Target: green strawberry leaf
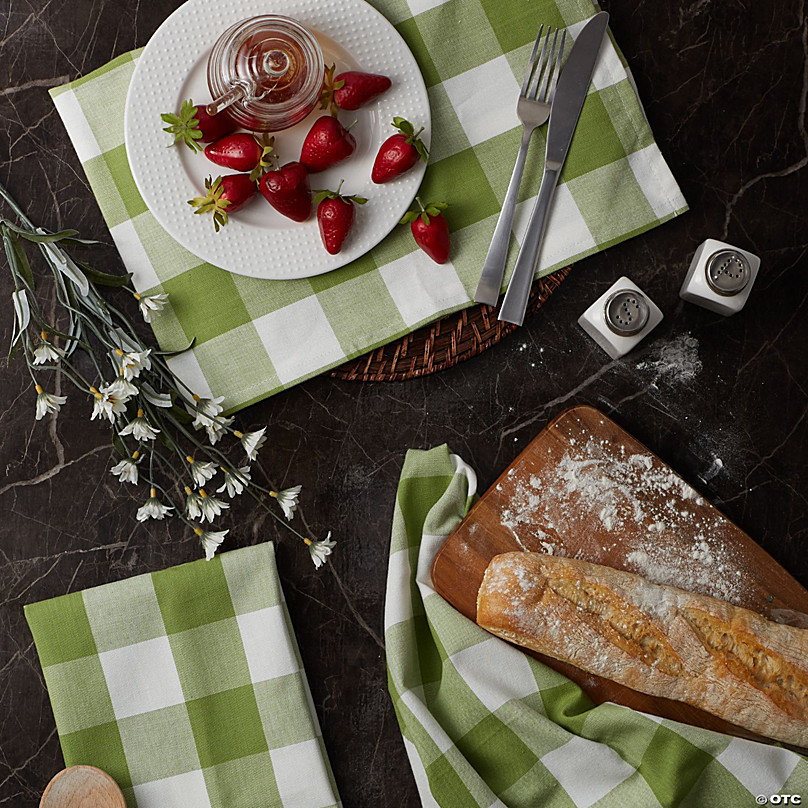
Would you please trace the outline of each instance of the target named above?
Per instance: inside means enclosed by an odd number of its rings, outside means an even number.
[[[162,130],[174,136],[172,146],[182,142],[195,152],[201,151],[203,147],[196,141],[202,138],[202,133],[199,129],[199,122],[197,117],[196,108],[191,99],[183,101],[179,116],[169,112],[161,114],[161,119],[170,125]]]
[[[400,221],[400,224],[408,224],[414,222],[420,215],[420,213],[415,211],[408,211]]]
[[[229,220],[226,210],[232,201],[221,197],[224,191],[221,175],[214,180],[209,176],[205,181],[206,196],[191,199],[186,203],[195,208],[194,213],[199,214],[212,213],[215,231],[219,232],[220,228],[226,225]]]
[[[401,117],[394,117],[393,122],[394,127],[400,130],[401,133],[407,136],[414,136],[414,127],[409,121]]]

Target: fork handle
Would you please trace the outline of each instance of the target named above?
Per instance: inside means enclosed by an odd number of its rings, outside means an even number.
[[[481,277],[474,296],[475,302],[495,306],[498,300],[505,270],[512,226],[520,185],[533,128],[525,126],[520,146],[503,205],[483,267]]]
[[[534,275],[552,201],[560,172],[560,167],[546,164],[539,191],[528,225],[512,276],[499,313],[499,320],[522,325],[526,310]]]

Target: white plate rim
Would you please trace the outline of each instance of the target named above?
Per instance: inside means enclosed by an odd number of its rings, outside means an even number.
[[[185,172],[176,148],[166,148],[171,138],[163,130],[160,112],[179,105],[181,92],[193,64],[199,61],[228,24],[261,13],[283,13],[300,19],[341,43],[366,70],[385,73],[385,63],[398,66],[399,79],[390,91],[375,102],[377,117],[388,122],[398,114],[425,128],[421,138],[430,146],[431,118],[427,89],[416,61],[405,41],[383,14],[363,0],[188,0],[168,17],[156,31],[138,59],[127,97],[124,121],[126,151],[134,180],[151,214],[176,242],[201,260],[237,274],[270,279],[292,279],[317,276],[350,263],[374,248],[387,236],[413,202],[427,167],[422,161],[403,177],[382,186],[374,185],[367,176],[365,189],[350,188],[350,192],[369,196],[369,202],[343,250],[333,257],[323,249],[314,217],[302,226],[290,221],[285,229],[248,227],[233,216],[229,225],[217,234],[205,217],[194,216],[184,201],[200,192]],[[186,65],[186,72],[166,70],[173,63]],[[312,176],[312,187],[318,187],[317,175]],[[346,169],[357,154],[341,165]],[[177,32],[185,32],[177,46]],[[218,167],[208,164],[210,172],[216,173]],[[298,156],[285,155],[283,163]],[[252,205],[267,205],[260,198]],[[389,126],[384,137],[394,132]],[[177,47],[166,49],[170,41]]]

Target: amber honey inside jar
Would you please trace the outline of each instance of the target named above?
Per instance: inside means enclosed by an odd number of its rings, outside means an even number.
[[[242,126],[253,131],[271,132],[286,129],[300,122],[314,109],[321,89],[324,65],[322,51],[315,37],[297,21],[280,15],[264,15],[239,22],[226,31],[215,44],[208,62],[208,83],[212,98],[221,100],[220,109],[227,103],[228,114]]]

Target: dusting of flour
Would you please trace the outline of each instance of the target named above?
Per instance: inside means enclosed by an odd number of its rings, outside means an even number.
[[[743,606],[748,587],[733,545],[725,540],[732,526],[716,511],[712,509],[690,485],[649,454],[628,452],[625,446],[610,446],[584,434],[566,438],[567,449],[557,462],[551,462],[536,473],[509,477],[502,487],[508,496],[499,518],[523,549],[582,559],[597,563],[614,563],[613,550],[619,546],[627,569],[653,582],[709,595]]]

